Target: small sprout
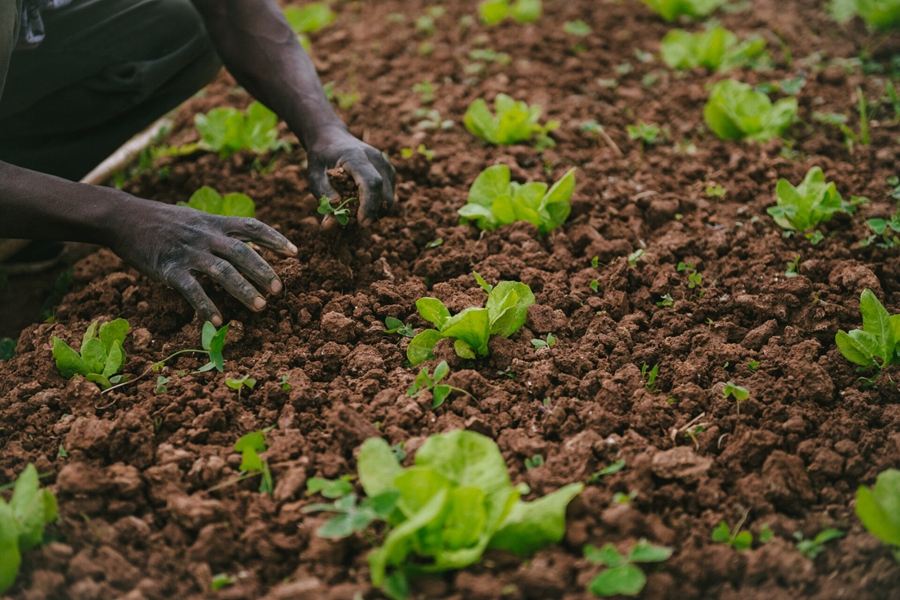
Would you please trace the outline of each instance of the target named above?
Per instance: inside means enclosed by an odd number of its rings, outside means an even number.
[[[426,80],[420,83],[414,84],[412,88],[413,92],[419,94],[422,104],[430,104],[434,101],[435,87],[431,82]]]
[[[220,573],[212,577],[210,584],[211,591],[217,591],[221,589],[232,585],[237,582],[237,579],[228,575],[224,573]]]
[[[256,380],[248,376],[250,375],[245,375],[240,378],[226,378],[225,382],[228,387],[238,391],[238,399],[240,399],[242,389],[245,387],[252,390],[256,384]]]
[[[410,159],[417,153],[425,157],[427,161],[432,161],[436,155],[435,151],[427,149],[427,147],[423,144],[419,144],[415,150],[411,148],[401,148],[401,157],[405,159]]]
[[[588,483],[594,483],[600,480],[601,477],[619,472],[626,466],[626,460],[621,459],[596,472],[588,478]]]
[[[654,393],[656,392],[656,382],[660,365],[658,363],[651,368],[644,362],[641,369],[641,378],[646,379],[645,386],[648,390]]]
[[[333,215],[341,225],[346,226],[349,222],[350,210],[345,206],[350,202],[357,199],[352,197],[339,203],[337,207],[332,206],[328,197],[324,195],[319,201],[318,213],[325,215]]]
[[[94,382],[106,390],[113,386],[109,378],[118,373],[125,364],[126,354],[123,348],[123,342],[130,329],[128,322],[122,318],[99,325],[99,321],[92,322],[83,336],[80,354],[56,336],[52,336],[52,353],[61,375],[66,379],[70,379],[77,374],[84,376],[86,380]]]
[[[535,349],[537,350],[551,346],[555,345],[557,341],[556,337],[551,333],[547,333],[546,340],[540,339],[532,339],[531,342]]]
[[[635,266],[638,260],[646,254],[646,251],[642,248],[640,248],[628,255],[627,259],[628,265]]]
[[[426,244],[426,248],[431,249],[441,246],[444,242],[443,238],[438,238]]]
[[[287,374],[282,376],[279,382],[280,387],[284,391],[289,391],[293,388],[289,381],[291,375],[287,375]]]
[[[393,317],[387,317],[385,320],[385,324],[386,328],[383,333],[394,334],[398,334],[402,336],[411,338],[415,336],[414,328],[409,324],[405,324],[400,320]]]
[[[337,17],[326,2],[314,2],[299,6],[290,6],[284,9],[285,16],[289,24],[295,33],[301,34],[314,33],[333,23]]]
[[[614,494],[613,497],[612,504],[629,504],[637,497],[638,493],[635,489],[627,494],[619,492]]]
[[[593,31],[591,27],[581,19],[575,19],[577,20],[564,22],[563,31],[566,33],[578,37],[585,37],[590,35]]]
[[[316,535],[323,538],[342,539],[363,531],[376,519],[387,520],[394,511],[398,500],[400,496],[399,492],[391,491],[370,498],[357,505],[357,496],[352,493],[340,497],[332,504],[314,504],[303,507],[302,512],[307,513],[323,511],[338,512],[336,516],[332,518],[316,531]]]
[[[657,563],[665,561],[671,556],[672,552],[670,548],[650,544],[645,539],[641,539],[632,548],[627,555],[621,555],[613,544],[609,543],[598,549],[592,545],[584,546],[584,555],[591,563],[608,567],[589,582],[588,589],[594,595],[604,597],[619,595],[636,596],[642,591],[646,583],[646,576],[637,564],[642,563]]]
[[[755,373],[759,367],[760,363],[759,361],[751,361],[746,364],[748,368],[751,372]]]
[[[538,454],[533,456],[532,458],[526,458],[524,463],[527,471],[529,471],[544,464],[544,457]]]
[[[703,66],[711,71],[727,72],[735,68],[751,65],[765,51],[766,41],[759,36],[740,42],[735,34],[721,27],[712,27],[701,32],[693,34],[681,29],[670,30],[663,39],[661,46],[661,57],[668,66],[676,69],[687,70]]]
[[[705,190],[706,195],[709,197],[714,197],[721,198],[725,196],[726,192],[725,188],[719,184],[713,185],[708,185]]]
[[[468,395],[472,395],[465,391],[456,387],[438,383],[442,380],[449,374],[449,367],[447,361],[443,361],[435,368],[434,377],[430,376],[429,371],[427,367],[423,367],[420,371],[411,387],[407,390],[407,396],[411,398],[416,398],[423,392],[427,390],[432,392],[433,397],[432,408],[435,409],[442,405],[445,400],[453,390]]]
[[[751,548],[753,541],[753,537],[751,531],[740,531],[746,519],[748,513],[745,512],[742,518],[733,531],[723,519],[711,534],[712,541],[722,543],[731,547],[737,551],[743,551]]]
[[[590,282],[589,287],[590,288],[592,292],[596,293],[598,291],[599,287],[599,281],[595,279]]]
[[[666,294],[662,296],[660,301],[656,302],[656,305],[663,308],[674,307],[674,300],[670,294]]]
[[[797,548],[799,552],[811,560],[815,560],[817,556],[825,550],[824,544],[831,540],[843,537],[845,533],[836,529],[830,528],[824,530],[818,534],[811,540],[804,539],[802,532],[795,532],[794,536],[797,541]]]
[[[265,430],[244,435],[235,443],[234,450],[242,454],[242,461],[239,469],[241,473],[238,478],[216,487],[214,489],[258,475],[262,477],[259,489],[259,493],[266,493],[271,496],[274,491],[274,484],[268,462],[260,456],[260,452],[265,452],[268,443]]]
[[[591,260],[591,265],[593,268],[597,268],[599,264],[599,256],[593,256]]]
[[[766,544],[772,540],[774,536],[774,532],[769,527],[768,523],[763,523],[761,527],[758,539],[762,544]]]
[[[58,459],[65,459],[69,457],[68,453],[64,446],[61,444],[58,449],[57,458]]]
[[[416,129],[425,130],[446,130],[451,129],[454,125],[454,121],[442,119],[440,112],[434,109],[429,110],[419,109],[414,112],[415,117],[422,119],[415,125]]]
[[[794,260],[787,263],[787,268],[785,272],[785,277],[788,278],[796,277],[799,273],[799,262],[801,258],[801,254],[797,254]]]
[[[163,394],[168,391],[166,385],[170,382],[169,378],[162,376],[158,376],[157,379],[155,391],[156,394]]]
[[[699,19],[708,16],[720,6],[725,3],[725,0],[642,0],[642,2],[668,22],[672,22],[682,16],[687,16],[694,19]]]
[[[316,477],[310,478],[307,482],[307,488],[306,495],[308,496],[319,493],[324,497],[330,499],[336,499],[341,498],[353,492],[353,486],[350,482],[355,478],[351,475],[346,475],[334,480],[330,480],[323,478]]]
[[[732,396],[736,401],[737,414],[740,415],[740,403],[747,400],[750,396],[749,389],[739,386],[732,381],[728,381],[723,391],[723,395],[727,399]]]
[[[658,144],[661,133],[660,127],[654,124],[647,124],[642,121],[635,125],[629,125],[626,127],[628,134],[630,140],[641,140],[642,144],[651,145]]]

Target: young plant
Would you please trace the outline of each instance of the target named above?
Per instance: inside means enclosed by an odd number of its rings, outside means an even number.
[[[892,248],[900,246],[900,238],[896,234],[900,232],[900,212],[893,215],[889,220],[874,218],[867,220],[867,225],[875,233],[859,243],[861,247],[869,246],[881,236],[881,240],[875,246],[882,248]],[[895,235],[891,235],[889,231],[894,233]]]
[[[531,342],[535,349],[538,350],[552,346],[556,344],[557,338],[551,333],[547,333],[546,340],[542,339],[532,339]]]
[[[234,446],[234,451],[242,453],[242,461],[239,468],[240,473],[237,479],[227,483],[234,483],[252,477],[261,476],[259,492],[271,495],[274,491],[274,484],[268,462],[261,457],[260,453],[265,452],[267,445],[266,430],[243,435]]]
[[[245,375],[240,378],[226,378],[225,382],[228,387],[237,391],[238,393],[238,399],[240,399],[242,389],[244,388],[253,389],[256,384],[256,380],[248,376],[250,375]]]
[[[856,506],[856,512],[863,524],[870,533],[887,545],[894,547],[893,553],[896,560],[900,563],[900,471],[893,469],[889,469],[880,473],[873,488],[861,486],[857,489]]]
[[[42,542],[45,525],[57,519],[58,512],[57,501],[53,493],[45,489],[40,489],[38,473],[34,465],[28,464],[13,485],[13,495],[8,503],[0,496],[0,595],[11,588],[17,577],[23,553],[37,546]]]
[[[782,135],[792,123],[797,114],[798,106],[796,98],[783,98],[773,104],[766,94],[755,90],[749,85],[731,79],[720,81],[713,85],[710,96],[704,108],[704,117],[707,124],[718,137],[725,140],[742,140],[746,139],[763,142]]]
[[[661,133],[660,127],[654,124],[647,124],[642,121],[635,125],[629,125],[626,127],[628,134],[630,140],[641,140],[642,144],[649,145],[653,145],[659,142]]]
[[[813,245],[825,238],[820,232],[813,230],[839,212],[852,213],[854,209],[850,204],[844,201],[833,182],[826,184],[823,172],[820,167],[813,167],[808,172],[802,182],[796,187],[785,179],[779,179],[776,189],[777,205],[768,208],[767,212],[780,227],[789,231],[794,231],[805,234]]]
[[[591,27],[581,19],[577,19],[573,21],[568,21],[564,23],[563,30],[565,33],[579,37],[585,37],[594,32]]]
[[[737,414],[740,415],[740,403],[749,399],[750,393],[747,388],[739,386],[732,381],[728,381],[723,391],[723,395],[726,399],[731,398],[735,398]]]
[[[385,320],[385,324],[386,328],[383,333],[398,334],[402,336],[412,338],[416,336],[413,328],[410,324],[405,324],[401,321],[393,317],[387,317]]]
[[[584,546],[584,555],[591,563],[609,567],[594,578],[588,585],[588,590],[596,596],[606,597],[618,595],[637,596],[643,589],[646,583],[646,577],[641,568],[636,565],[642,563],[657,563],[665,561],[671,556],[672,552],[670,548],[650,544],[644,539],[640,539],[626,555],[621,554],[612,543],[608,543],[599,549],[591,545]]]
[[[688,285],[689,289],[701,288],[701,296],[702,294],[702,274],[694,268],[694,263],[689,263],[679,262],[676,267],[677,272],[685,272],[688,277]]]
[[[792,278],[798,276],[800,271],[799,262],[801,258],[800,254],[795,255],[795,259],[787,263],[787,267],[785,273],[785,278]]]
[[[711,535],[712,541],[724,544],[730,546],[737,551],[743,551],[751,548],[753,541],[753,534],[749,531],[740,531],[746,518],[746,512],[733,531],[724,520],[720,522]]]
[[[341,225],[345,226],[349,223],[350,213],[350,209],[346,208],[349,203],[357,199],[354,197],[349,198],[340,202],[336,207],[331,205],[329,198],[327,196],[323,196],[319,201],[319,206],[317,210],[319,214],[334,216]]]
[[[125,319],[117,319],[99,326],[99,321],[94,321],[88,328],[83,337],[80,354],[56,336],[52,336],[52,351],[57,367],[64,378],[70,379],[77,374],[83,375],[86,379],[99,385],[106,390],[120,380],[114,377],[124,365],[126,357],[122,344],[131,327]]]
[[[306,495],[309,496],[318,493],[324,497],[330,499],[339,499],[353,492],[353,486],[350,482],[355,478],[351,475],[346,475],[337,479],[332,480],[316,477],[310,478],[307,482],[307,488]]]
[[[510,96],[501,93],[496,96],[494,103],[496,117],[491,111],[485,101],[479,98],[470,105],[464,117],[464,124],[471,133],[495,145],[512,145],[518,143],[535,141],[539,149],[552,147],[556,144],[547,134],[560,126],[559,121],[551,121],[542,127],[539,122],[543,110],[537,105],[529,106],[524,102],[513,100]]]
[[[339,497],[333,504],[318,503],[303,507],[302,512],[307,513],[323,511],[339,513],[316,530],[316,535],[323,538],[336,539],[342,539],[363,531],[376,520],[388,520],[395,511],[401,494],[390,492],[366,500],[358,504],[357,496],[352,493]]]
[[[537,21],[542,13],[542,0],[516,0],[512,3],[508,0],[483,0],[478,6],[478,13],[483,24],[491,26],[498,24],[509,17],[521,23],[531,23]]]
[[[178,206],[185,206],[211,214],[232,217],[255,217],[255,204],[251,198],[242,193],[232,193],[222,196],[215,189],[208,186],[204,186],[195,192],[187,202],[178,202]]]
[[[543,455],[536,454],[530,458],[526,458],[524,462],[527,472],[533,469],[543,465],[545,461]]]
[[[839,530],[830,528],[824,530],[815,536],[815,538],[810,540],[804,539],[802,532],[795,532],[794,536],[797,541],[797,547],[798,551],[809,559],[814,560],[819,554],[825,550],[824,544],[834,539],[842,537],[846,534]]]
[[[368,556],[373,585],[383,589],[393,598],[404,598],[408,593],[408,577],[413,574],[460,569],[479,561],[487,548],[505,549],[525,557],[552,543],[560,541],[564,535],[566,506],[584,487],[579,483],[567,485],[533,502],[525,503],[519,499],[521,492],[511,484],[504,459],[495,441],[468,430],[431,435],[416,453],[415,466],[404,469],[398,464],[388,443],[380,438],[369,438],[363,445],[357,459],[360,482],[370,499],[393,493],[399,497],[396,509],[387,520],[391,528],[382,545]]]
[[[645,388],[651,392],[656,393],[656,381],[658,376],[659,366],[658,362],[651,368],[644,362],[641,368],[641,378],[645,380]]]
[[[669,23],[682,16],[687,16],[696,19],[703,18],[710,14],[725,2],[725,0],[640,0]]]
[[[879,369],[900,362],[897,345],[900,340],[900,315],[890,315],[871,290],[867,289],[862,292],[860,299],[860,309],[862,317],[862,329],[857,329],[846,332],[841,330],[836,334],[835,341],[842,355],[849,361],[862,367]]]
[[[571,211],[570,200],[576,184],[574,167],[550,188],[544,182],[530,182],[522,184],[512,181],[509,166],[500,164],[487,168],[477,177],[470,189],[466,205],[458,210],[458,214],[464,219],[474,221],[481,230],[490,230],[519,221],[527,221],[538,227],[539,233],[545,234],[562,225],[568,217]]]
[[[259,102],[253,102],[248,107],[245,114],[237,109],[230,107],[215,108],[208,113],[195,115],[195,124],[201,136],[199,147],[218,152],[222,159],[226,159],[238,151],[246,149],[256,153],[263,153],[280,149],[289,149],[289,144],[278,139],[277,122],[277,115]]]
[[[663,39],[661,47],[661,57],[669,67],[683,70],[704,67],[712,71],[726,72],[749,63],[765,51],[766,43],[764,39],[756,37],[740,42],[735,34],[721,27],[716,26],[695,34],[679,29],[670,30]]]
[[[456,354],[462,358],[471,359],[488,356],[488,342],[491,335],[499,335],[508,338],[520,329],[526,322],[528,306],[534,304],[535,298],[529,287],[523,283],[503,281],[491,289],[484,308],[470,307],[453,316],[442,302],[435,298],[423,298],[415,302],[419,313],[425,320],[435,325],[436,329],[428,329],[418,334],[410,343],[407,350],[407,358],[413,366],[434,358],[433,348],[440,339],[449,338],[455,339],[454,346]]]
[[[880,30],[894,29],[900,26],[900,0],[855,0],[855,10],[870,28]]]
[[[336,19],[336,15],[326,2],[314,2],[305,4],[302,6],[290,6],[284,9],[284,14],[289,24],[295,33],[302,34],[314,33],[333,23]]]
[[[407,396],[411,398],[416,398],[422,394],[426,390],[431,391],[433,397],[432,408],[435,409],[442,405],[445,400],[453,390],[467,395],[471,395],[464,390],[450,385],[440,383],[449,373],[449,367],[446,361],[442,361],[435,369],[433,377],[429,375],[429,371],[427,367],[423,367],[420,371],[415,380],[407,392]]]

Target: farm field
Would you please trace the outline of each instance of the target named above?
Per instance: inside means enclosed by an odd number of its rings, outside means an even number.
[[[71,286],[49,322],[26,327],[0,378],[0,484],[12,481],[31,462],[58,499],[60,519],[46,530],[51,542],[25,553],[17,581],[2,599],[373,599],[389,597],[372,583],[368,553],[386,540],[380,523],[338,539],[315,534],[335,514],[307,508],[334,500],[307,491],[313,478],[347,481],[362,499],[356,459],[366,439],[382,437],[408,468],[429,435],[465,429],[496,441],[512,479],[530,502],[573,483],[585,485],[567,506],[564,537],[526,557],[495,547],[468,568],[409,579],[409,597],[434,599],[587,600],[601,567],[585,546],[612,543],[624,554],[641,540],[673,551],[665,560],[640,566],[647,579],[639,598],[673,600],[900,599],[900,565],[890,547],[868,532],[855,511],[857,489],[900,465],[900,367],[858,369],[837,349],[835,335],[861,327],[860,294],[871,289],[890,314],[900,313],[900,240],[874,232],[866,219],[892,219],[900,196],[900,102],[888,92],[900,76],[900,34],[875,34],[858,18],[840,25],[817,0],[731,2],[713,17],[742,41],[759,35],[767,52],[727,73],[671,68],[660,57],[660,41],[674,28],[703,31],[701,21],[666,22],[637,0],[545,0],[539,20],[482,25],[474,0],[332,2],[336,22],[309,35],[314,63],[352,133],[388,155],[397,171],[397,204],[389,215],[365,229],[355,221],[322,229],[319,201],[307,190],[305,153],[282,122],[278,132],[292,147],[259,154],[166,153],[128,169],[117,182],[136,197],[184,203],[203,185],[252,197],[258,218],[284,234],[300,249],[293,259],[263,252],[285,285],[261,313],[252,313],[218,287],[206,286],[225,317],[224,371],[196,372],[208,358],[187,353],[150,368],[178,350],[200,348],[203,324],[180,294],[133,271],[108,250],[99,250],[73,265]],[[439,340],[423,364],[408,364],[409,335],[385,332],[390,317],[417,333],[433,327],[416,309],[422,297],[439,298],[453,315],[488,298],[474,271],[491,287],[505,280],[525,283],[535,295],[523,327],[507,337],[491,336],[488,355],[462,359],[450,339]],[[569,219],[548,233],[522,221],[484,232],[458,215],[477,176],[493,165],[506,165],[514,181],[554,184],[575,168]],[[764,141],[721,140],[703,119],[711,84],[729,77],[766,91],[773,100],[796,98],[797,116],[783,132]],[[124,342],[126,385],[103,392],[94,382],[62,378],[51,353],[54,336],[76,347],[90,323],[123,318],[132,326]],[[544,109],[539,123],[560,122],[537,143],[490,145],[469,132],[462,121],[472,101],[502,94]],[[788,237],[770,213],[780,178],[796,186],[817,166],[850,207],[818,227]],[[200,141],[194,118],[217,107],[247,108],[253,100],[225,73],[182,107],[157,147],[180,147]],[[265,430],[265,475],[234,481],[247,468],[235,444],[242,436]],[[449,396],[433,409],[433,393],[407,394],[423,366],[433,373],[446,360]],[[813,548],[800,544],[831,528],[843,533]]]

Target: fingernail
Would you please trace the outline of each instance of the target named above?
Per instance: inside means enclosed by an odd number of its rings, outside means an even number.
[[[257,297],[254,301],[253,303],[254,307],[258,310],[262,310],[266,305],[266,301],[261,297]]]
[[[297,246],[292,243],[289,242],[288,249],[289,253],[293,255],[297,254],[298,250]]]
[[[210,322],[216,327],[221,327],[223,321],[221,317],[217,315],[215,315],[210,318]]]
[[[275,294],[279,293],[282,289],[282,284],[279,279],[275,279],[271,282],[270,286],[271,292]]]

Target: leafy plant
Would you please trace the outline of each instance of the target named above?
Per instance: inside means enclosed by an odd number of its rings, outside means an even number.
[[[178,206],[185,206],[214,215],[255,218],[255,204],[250,197],[242,193],[232,193],[222,196],[213,187],[205,186],[194,192],[188,202],[178,202]]]
[[[543,110],[538,105],[528,106],[525,102],[513,100],[510,96],[501,93],[496,96],[494,103],[496,117],[482,98],[476,99],[469,107],[464,117],[464,124],[471,133],[495,145],[508,145],[535,140],[536,144],[539,149],[555,146],[555,143],[547,134],[560,126],[559,121],[551,121],[542,127],[539,122]]]
[[[98,384],[104,389],[110,388],[114,382],[110,379],[124,367],[126,356],[122,344],[131,327],[125,319],[117,319],[100,325],[98,321],[94,321],[85,332],[81,345],[80,354],[56,336],[52,336],[52,351],[57,367],[64,378],[70,379],[77,374],[83,375],[87,380]]]
[[[897,343],[900,339],[900,315],[890,315],[871,290],[867,289],[862,292],[860,299],[860,307],[863,328],[846,332],[841,330],[836,334],[835,341],[842,355],[852,363],[865,367],[873,367],[877,369],[899,363]]]
[[[538,227],[539,232],[543,234],[550,232],[564,223],[571,212],[570,200],[576,184],[574,167],[550,188],[544,182],[530,182],[522,184],[512,181],[509,166],[500,164],[487,168],[479,175],[471,186],[466,204],[457,211],[464,219],[473,220],[481,230],[490,230],[519,221],[527,221]]]
[[[510,17],[521,23],[529,23],[537,21],[542,13],[542,0],[516,0],[512,3],[508,0],[484,0],[478,6],[478,11],[481,21],[487,25],[495,25]]]
[[[319,205],[317,210],[319,214],[334,216],[341,225],[345,226],[349,223],[350,211],[351,210],[345,207],[352,201],[354,201],[358,198],[352,197],[342,201],[336,206],[332,206],[328,197],[324,195],[319,201]]]
[[[267,445],[266,430],[246,434],[241,437],[234,446],[234,451],[242,453],[242,459],[238,481],[255,476],[261,476],[259,492],[271,495],[274,490],[274,485],[268,462],[260,457],[260,453],[265,452]]]
[[[900,471],[893,469],[889,469],[880,473],[873,488],[862,486],[857,489],[856,506],[856,513],[870,533],[887,545],[894,547],[894,556],[900,563]]]
[[[429,371],[427,367],[423,367],[420,371],[411,387],[407,390],[407,396],[411,398],[416,398],[426,390],[431,391],[433,397],[432,408],[436,409],[442,404],[452,391],[456,391],[468,395],[469,393],[459,388],[445,384],[439,384],[449,373],[449,367],[447,361],[442,361],[436,366],[433,377],[429,375]]]
[[[720,522],[711,535],[712,541],[722,543],[731,547],[737,551],[742,551],[751,548],[753,541],[753,534],[749,531],[740,531],[746,517],[746,513],[733,531],[724,520]]]
[[[2,337],[0,340],[0,360],[7,361],[14,357],[17,345],[17,341],[10,338]]]
[[[34,465],[28,464],[13,485],[13,494],[8,504],[4,499],[0,497],[0,595],[11,588],[17,577],[23,553],[39,545],[42,541],[45,525],[57,519],[58,512],[57,501],[53,493],[45,489],[40,489],[38,473]]]
[[[767,95],[754,89],[749,85],[729,79],[720,81],[713,85],[710,96],[704,108],[704,118],[711,130],[720,138],[726,140],[739,140],[748,139],[763,142],[783,134],[792,123],[797,114],[798,107],[796,98],[783,98],[773,104]]]
[[[571,484],[528,504],[520,500],[521,491],[512,486],[503,457],[494,441],[472,431],[453,431],[430,436],[416,453],[415,466],[404,469],[398,464],[388,443],[379,438],[368,439],[363,445],[357,459],[360,481],[370,499],[392,494],[399,497],[395,510],[387,520],[391,528],[382,545],[369,555],[372,582],[393,598],[404,598],[408,593],[408,576],[419,572],[438,572],[465,567],[479,561],[486,548],[500,548],[525,556],[549,544],[561,540],[565,532],[565,512],[567,504],[584,488],[581,483]]]
[[[642,121],[635,125],[630,125],[626,126],[628,134],[630,140],[641,140],[642,144],[652,145],[658,143],[661,133],[660,127],[654,124],[647,124]]]
[[[776,189],[777,205],[767,209],[768,213],[779,226],[790,231],[802,232],[814,245],[824,238],[820,232],[811,230],[829,219],[837,212],[852,213],[854,209],[850,203],[844,202],[833,181],[826,184],[822,170],[818,167],[813,167],[808,172],[801,184],[796,187],[783,178],[779,179]]]
[[[740,42],[735,34],[721,27],[716,26],[695,34],[679,29],[668,31],[661,44],[661,57],[669,67],[677,69],[689,69],[704,67],[712,71],[725,72],[745,65],[764,52],[766,45],[765,39],[756,37]]]
[[[547,333],[546,340],[540,339],[532,339],[531,342],[535,349],[537,350],[555,345],[558,339],[551,333]]]
[[[682,16],[686,16],[697,19],[707,16],[723,4],[725,0],[640,0],[647,6],[667,21],[671,22]]]
[[[900,212],[896,213],[888,220],[884,219],[873,218],[867,220],[867,224],[872,230],[875,233],[864,240],[859,244],[863,247],[869,246],[881,235],[881,241],[876,244],[877,247],[886,248],[892,248],[900,246],[900,238],[896,235],[891,235],[888,231],[892,232],[895,234],[900,233]]]
[[[797,547],[798,551],[809,559],[814,560],[819,554],[825,550],[824,544],[834,539],[842,537],[846,534],[838,529],[829,528],[822,531],[810,540],[804,539],[802,532],[795,532],[794,536],[797,541]]]
[[[240,378],[226,378],[225,382],[228,387],[237,391],[239,400],[243,388],[253,389],[256,384],[256,379],[250,378],[249,375],[245,375]]]
[[[677,272],[685,272],[688,276],[688,285],[689,289],[694,289],[702,286],[702,274],[694,268],[694,263],[689,263],[679,262],[676,267]]]
[[[289,144],[278,139],[277,124],[277,115],[259,102],[252,102],[244,113],[232,107],[216,108],[205,114],[196,114],[195,124],[201,136],[200,147],[217,152],[224,159],[243,149],[258,153],[263,153],[280,149],[289,149]]]
[[[415,336],[415,332],[411,325],[405,324],[401,321],[393,317],[387,317],[385,320],[385,325],[387,329],[384,330],[384,333],[392,334],[396,333],[404,337],[409,337],[411,338]]]
[[[453,316],[440,300],[428,297],[420,299],[416,303],[419,314],[427,321],[433,324],[438,329],[428,329],[418,334],[410,343],[407,350],[407,358],[413,366],[434,358],[433,348],[440,339],[451,338],[455,340],[454,349],[460,358],[471,359],[488,355],[488,342],[491,335],[499,335],[508,338],[525,324],[527,317],[527,308],[536,301],[529,287],[523,283],[503,281],[490,290],[485,308],[470,307]]]
[[[605,597],[617,595],[636,596],[642,591],[646,583],[646,577],[637,563],[656,563],[665,561],[672,555],[672,549],[651,544],[644,539],[640,539],[626,555],[621,554],[612,543],[608,543],[599,549],[591,545],[584,546],[584,556],[592,563],[609,567],[597,575],[588,585],[588,589],[593,595]]]
[[[151,371],[159,371],[170,360],[182,354],[206,354],[210,361],[193,373],[207,372],[215,369],[219,372],[223,372],[224,364],[223,351],[229,326],[226,325],[217,330],[213,323],[206,321],[203,326],[201,333],[201,349],[186,349],[178,351],[155,363],[151,367]]]

